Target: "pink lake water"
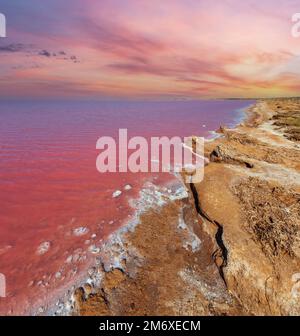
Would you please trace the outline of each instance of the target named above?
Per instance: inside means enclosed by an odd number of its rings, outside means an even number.
[[[96,149],[96,140],[102,136],[111,136],[117,138],[119,128],[128,128],[128,137],[139,136],[187,136],[194,135],[210,137],[212,132],[221,125],[233,126],[243,119],[243,110],[254,101],[217,100],[215,101],[133,102],[126,101],[102,102],[0,102],[0,271],[6,278],[6,298],[0,298],[0,314],[29,314],[61,290],[69,287],[86,269],[92,259],[88,248],[102,240],[131,218],[134,213],[128,202],[133,198],[138,197],[139,192],[146,181],[156,178],[155,183],[162,183],[175,178],[169,174],[133,173],[120,173],[100,174],[96,169],[96,158],[99,153]],[[116,199],[111,196],[116,189],[123,190],[122,195]],[[126,184],[133,186],[131,190],[123,191]]]

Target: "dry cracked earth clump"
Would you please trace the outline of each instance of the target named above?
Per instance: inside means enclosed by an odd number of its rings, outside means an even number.
[[[233,187],[234,192],[237,196],[242,204],[243,216],[247,230],[254,235],[256,241],[260,243],[264,252],[269,258],[273,258],[279,255],[287,254],[291,257],[296,256],[294,248],[299,248],[300,220],[300,194],[293,190],[288,190],[282,186],[252,177],[249,178]]]
[[[276,109],[281,111],[272,117],[273,125],[284,132],[284,136],[289,140],[299,142],[300,140],[300,110],[298,101],[295,99],[290,102],[289,106],[283,106],[279,104],[276,107]]]

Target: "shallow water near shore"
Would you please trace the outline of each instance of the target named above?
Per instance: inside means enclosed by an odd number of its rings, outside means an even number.
[[[136,102],[0,102],[0,205],[0,273],[5,274],[7,287],[7,298],[0,298],[0,314],[21,314],[28,313],[59,294],[77,281],[92,261],[102,240],[131,218],[134,214],[134,210],[130,205],[131,200],[138,197],[141,187],[149,180],[157,184],[165,183],[175,178],[169,174],[135,174],[129,173],[101,174],[96,171],[96,158],[99,153],[96,149],[96,140],[102,136],[111,136],[117,138],[119,128],[128,128],[128,137],[141,136],[148,138],[152,136],[187,136],[194,135],[210,137],[212,132],[221,125],[233,126],[241,121],[243,110],[254,101],[241,100],[214,101]],[[122,194],[115,198],[111,197],[115,190],[121,190]],[[128,184],[132,188],[124,188]]]

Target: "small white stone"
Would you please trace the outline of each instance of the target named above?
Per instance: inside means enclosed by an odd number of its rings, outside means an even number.
[[[116,190],[112,195],[113,198],[119,197],[122,193],[122,191],[118,190]]]
[[[96,234],[92,234],[91,237],[91,239],[94,239],[98,236]]]
[[[73,234],[76,236],[81,236],[87,234],[89,230],[87,229],[89,228],[83,227],[77,227],[79,228],[75,228],[73,231]]]
[[[44,308],[43,307],[39,307],[38,312],[39,314],[40,312],[40,314],[44,312]]]
[[[50,244],[51,246],[50,242],[44,242],[40,244],[37,250],[37,254],[42,255],[46,253],[47,253],[50,248]]]
[[[55,272],[55,277],[56,279],[60,279],[62,275],[61,272],[57,272],[56,274]]]
[[[91,245],[88,250],[89,250],[90,253],[95,254],[99,253],[100,252],[100,248],[98,248],[94,245]]]
[[[132,189],[132,186],[128,184],[126,186],[125,184],[124,190],[128,191]]]
[[[67,257],[69,258],[66,259],[66,263],[71,263],[73,259],[73,256],[71,255]]]

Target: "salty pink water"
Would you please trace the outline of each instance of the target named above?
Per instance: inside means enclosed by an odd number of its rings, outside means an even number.
[[[99,151],[95,150],[97,138],[105,135],[117,137],[119,128],[127,128],[130,136],[185,136],[196,135],[208,137],[221,124],[231,126],[239,121],[243,114],[241,109],[250,105],[252,101],[189,101],[185,102],[88,102],[0,102],[0,272],[6,276],[7,298],[0,298],[0,314],[28,314],[59,294],[75,282],[92,262],[94,257],[88,250],[89,246],[96,244],[129,219],[135,211],[127,204],[131,198],[138,197],[139,191],[146,180],[153,179],[154,174],[129,173],[101,174],[97,172],[95,163]],[[121,197],[112,198],[112,193],[118,189],[122,190],[127,183],[133,187],[130,191],[123,191]],[[42,255],[37,252],[39,245],[46,242],[50,243],[50,249]],[[159,174],[156,183],[161,183],[175,178],[169,174]],[[75,236],[73,230],[80,227],[88,228],[88,232],[81,236]],[[71,263],[65,262],[70,255],[77,256]],[[90,238],[95,233],[97,238]]]

